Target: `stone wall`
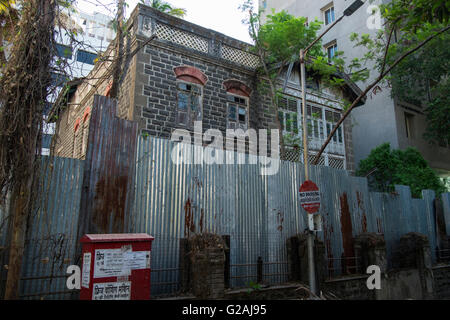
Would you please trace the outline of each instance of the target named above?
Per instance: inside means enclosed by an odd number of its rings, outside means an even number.
[[[251,88],[252,92],[250,99],[249,127],[254,129],[267,128],[275,128],[275,120],[273,113],[269,112],[267,101],[261,102],[256,89],[254,73],[228,64],[192,53],[187,49],[179,48],[175,49],[157,41],[146,47],[144,52],[140,54],[137,64],[137,76],[140,81],[136,81],[136,115],[141,118],[140,125],[141,130],[153,136],[169,138],[172,131],[177,128],[176,121],[177,101],[176,78],[173,68],[183,66],[192,66],[204,73],[209,78],[203,88],[202,104],[203,112],[203,131],[210,129],[218,129],[225,134],[226,128],[227,100],[226,91],[223,85],[224,80],[237,79]]]
[[[225,134],[227,127],[227,91],[223,83],[227,80],[237,80],[250,89],[248,117],[248,128],[257,129],[277,129],[276,120],[278,116],[272,108],[267,86],[263,89],[265,80],[256,71],[258,57],[252,53],[248,44],[176,18],[170,17],[140,4],[130,17],[128,32],[124,46],[124,61],[118,98],[118,117],[138,122],[140,134],[166,138],[170,138],[174,129],[183,128],[176,123],[177,112],[177,79],[173,68],[187,66],[195,68],[205,75],[207,79],[202,91],[202,131],[217,129]],[[58,139],[55,150],[55,156],[84,158],[85,143],[89,129],[89,119],[85,120],[84,130],[74,132],[75,122],[82,118],[87,108],[92,107],[92,98],[94,94],[105,95],[111,82],[111,75],[109,71],[114,53],[112,44],[108,49],[107,59],[99,62],[88,76],[77,88],[75,93],[71,98],[69,106],[59,113],[58,128]],[[354,170],[350,126],[348,120],[343,127],[347,152],[347,168]],[[150,34],[155,34],[159,37],[152,41],[134,55],[127,56],[147,41]],[[329,94],[319,99],[322,104],[342,98],[342,92],[336,96]],[[197,41],[207,42],[206,49],[198,50]],[[178,34],[181,38],[171,38],[174,33]],[[297,96],[300,90],[295,89]],[[320,94],[315,91],[314,96]]]

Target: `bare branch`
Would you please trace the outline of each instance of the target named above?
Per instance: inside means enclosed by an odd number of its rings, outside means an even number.
[[[312,164],[316,165],[319,161],[320,157],[329,143],[339,127],[351,112],[353,109],[370,90],[379,82],[397,65],[405,58],[416,51],[423,47],[427,43],[439,35],[449,30],[450,26],[445,27],[436,33],[430,36],[426,39],[413,48],[407,51],[394,61],[390,67],[378,76],[377,79],[370,84],[354,101],[352,104],[342,116],[340,120],[336,124],[333,128],[326,140],[323,144],[313,160]]]

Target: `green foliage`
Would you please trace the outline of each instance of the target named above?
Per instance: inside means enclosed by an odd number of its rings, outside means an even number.
[[[151,0],[148,5],[151,7],[167,14],[181,18],[184,18],[187,12],[186,9],[173,7],[171,4],[165,1],[157,0]],[[146,4],[147,1],[143,0],[141,0],[141,4]]]
[[[390,78],[392,86],[392,95],[400,100],[424,107],[427,118],[427,130],[424,137],[431,141],[441,142],[450,141],[450,101],[448,95],[450,91],[450,50],[448,50],[448,44],[450,40],[450,34],[446,33],[429,42],[422,50],[408,57],[395,69]],[[402,49],[400,44],[398,50]]]
[[[250,292],[261,290],[261,285],[253,281],[251,281],[246,285],[250,288],[247,291],[248,294],[252,293]]]
[[[389,192],[393,191],[395,185],[406,185],[410,187],[412,196],[417,198],[421,197],[421,191],[425,189],[429,189],[433,190],[438,194],[445,192],[444,186],[439,178],[417,150],[413,148],[408,148],[404,150],[391,150],[389,143],[385,143],[372,150],[368,157],[360,162],[359,169],[355,174],[359,176],[367,176],[370,188],[376,191],[385,192]]]
[[[446,141],[449,146],[450,144],[450,98],[449,94],[450,86],[450,78],[448,76],[432,89],[434,97],[425,110],[428,125],[425,134],[425,138],[429,139],[429,140],[438,142],[440,144],[445,144]]]
[[[363,57],[352,61],[354,68],[362,67],[369,62],[375,63],[375,69],[381,72],[405,54],[419,45],[430,36],[435,36],[432,40],[426,43],[422,48],[407,56],[385,77],[375,89],[379,89],[383,85],[392,88],[391,95],[398,100],[411,103],[424,108],[428,123],[425,138],[433,142],[444,142],[450,140],[450,130],[449,99],[447,95],[450,90],[449,74],[450,66],[450,52],[448,48],[450,37],[448,30],[443,33],[441,31],[448,27],[450,4],[449,0],[393,0],[389,3],[380,6],[381,14],[386,23],[385,30],[380,30],[373,39],[368,35],[362,35],[352,34],[350,38],[356,47],[362,47],[366,49]],[[388,49],[386,52],[387,35],[391,34],[391,30],[393,30]]]
[[[420,29],[426,23],[449,23],[450,2],[446,0],[392,0],[391,2],[381,6],[381,12],[385,20],[390,24],[395,24],[400,30],[408,32],[415,29]]]
[[[257,35],[258,41],[267,53],[267,62],[270,64],[280,62],[289,62],[293,60],[298,60],[298,56],[300,49],[305,48],[316,38],[316,33],[320,28],[322,23],[318,21],[313,21],[306,25],[307,20],[303,17],[295,17],[289,14],[285,11],[278,12],[272,11],[272,15],[267,15],[267,22],[261,26]],[[319,42],[308,52],[312,56],[323,56],[322,48]]]

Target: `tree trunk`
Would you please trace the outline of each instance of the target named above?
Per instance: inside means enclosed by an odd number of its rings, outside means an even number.
[[[11,193],[11,200],[10,213],[12,224],[7,278],[4,299],[18,299],[23,256],[28,218],[30,214],[37,189],[33,181],[38,181],[39,174],[38,161],[40,134],[43,120],[42,107],[46,100],[50,77],[50,68],[52,56],[53,34],[56,4],[55,0],[30,0],[23,4],[21,20],[19,24],[19,33],[14,40],[10,60],[5,71],[5,79],[2,79],[1,97],[3,102],[1,117],[2,125],[0,135],[2,165],[4,170],[1,177],[2,183]],[[5,184],[5,180],[12,180]]]

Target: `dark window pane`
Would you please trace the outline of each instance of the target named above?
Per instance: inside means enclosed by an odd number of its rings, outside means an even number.
[[[278,103],[279,107],[279,108],[283,109],[287,109],[287,98],[283,97],[279,97]]]
[[[282,130],[284,130],[284,113],[280,111],[278,113],[278,119],[280,123],[281,129]]]
[[[339,113],[333,113],[334,121],[334,123],[337,123],[340,119],[341,117]]]
[[[243,108],[239,108],[239,121],[241,122],[245,122],[246,120],[246,110]]]
[[[298,133],[298,128],[297,113],[293,113],[292,115],[293,119],[294,129],[293,129],[296,134]]]
[[[334,21],[335,20],[334,7],[331,7],[331,8],[325,11],[325,23],[326,25]]]
[[[59,57],[67,58],[68,59],[72,59],[72,49],[71,47],[59,44],[56,44],[57,53]]]
[[[191,86],[191,91],[195,94],[199,95],[200,93],[200,88],[196,86]]]
[[[292,110],[296,110],[297,106],[297,101],[294,99],[289,99],[289,109]]]
[[[187,109],[188,100],[188,96],[186,94],[179,92],[178,95],[178,108],[181,109]]]
[[[178,83],[178,88],[181,90],[188,91],[187,86],[187,84],[185,83]]]
[[[312,121],[310,118],[307,123],[307,127],[308,137],[311,137],[312,135]]]
[[[94,65],[94,61],[97,57],[98,56],[94,53],[89,52],[81,50],[78,50],[77,55],[77,61],[84,63],[91,64],[89,65]]]
[[[234,105],[230,105],[229,107],[229,111],[228,116],[230,120],[236,121],[236,107]]]
[[[289,113],[285,113],[286,123],[286,131],[291,132],[291,118]]]
[[[199,97],[197,96],[191,96],[191,110],[195,111],[198,110],[199,104]]]

